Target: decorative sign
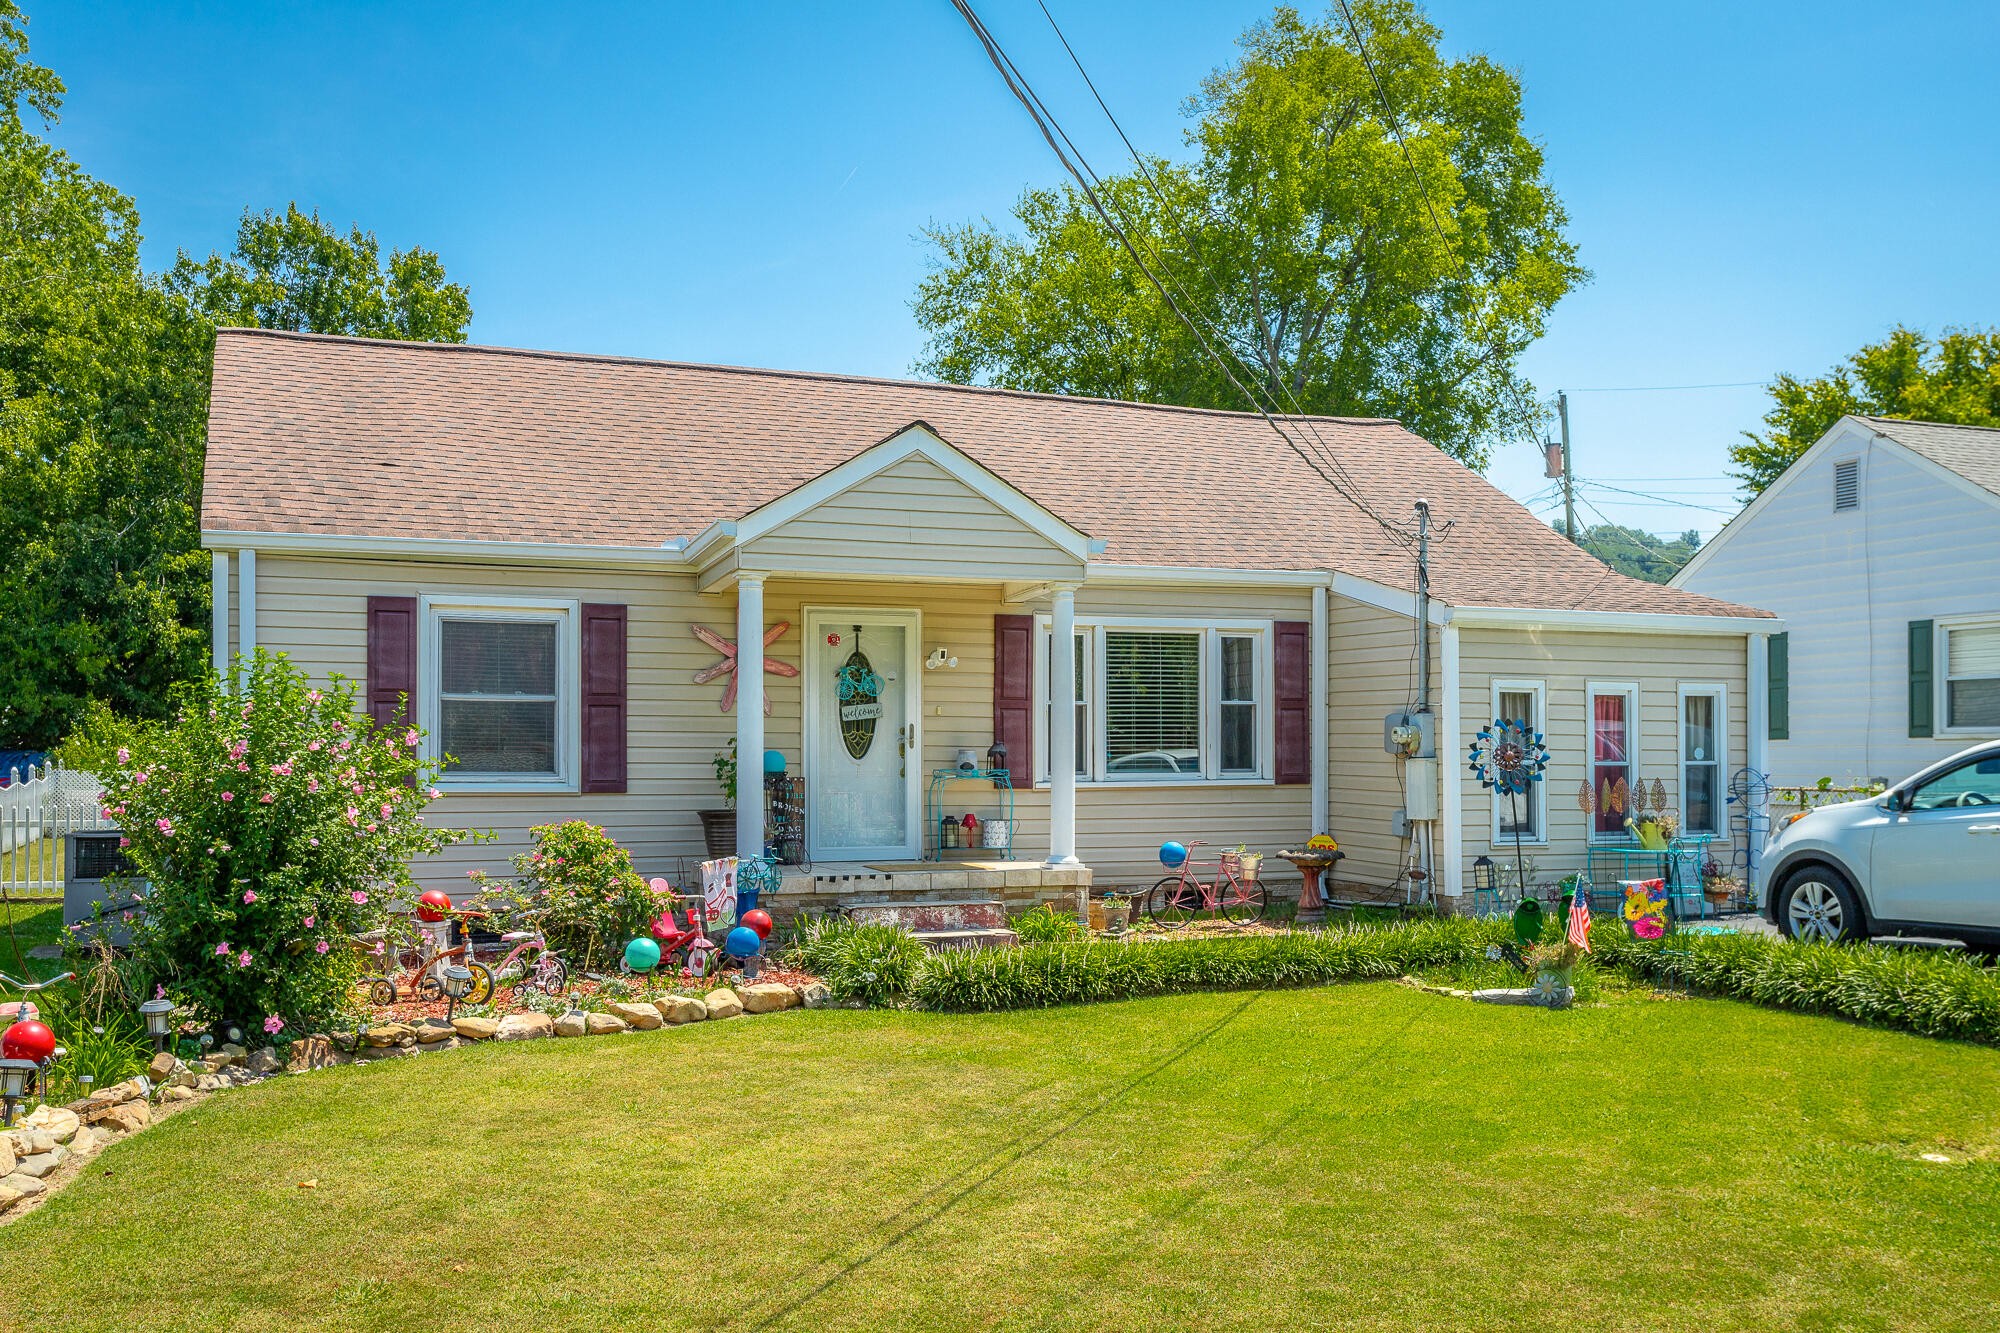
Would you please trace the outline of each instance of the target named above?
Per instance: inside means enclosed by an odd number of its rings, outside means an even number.
[[[734,704],[738,688],[737,663],[737,645],[706,626],[697,624],[690,628],[694,637],[722,654],[721,660],[693,675],[693,682],[700,685],[725,676],[727,681],[720,703],[720,710],[728,713]],[[799,668],[791,664],[775,660],[767,656],[764,662],[764,672],[783,677],[798,677]],[[762,639],[767,649],[790,629],[789,621],[780,621],[766,631]],[[768,689],[763,700],[763,710],[768,715],[774,710]]]
[[[834,683],[838,699],[840,726],[843,744],[851,756],[859,761],[871,748],[878,723],[885,712],[880,697],[885,684],[860,646],[861,626],[854,626],[854,648],[835,675]]]
[[[1621,885],[1625,891],[1623,914],[1634,936],[1644,940],[1657,940],[1665,934],[1667,919],[1668,896],[1664,879],[1654,879],[1641,881],[1622,881]]]

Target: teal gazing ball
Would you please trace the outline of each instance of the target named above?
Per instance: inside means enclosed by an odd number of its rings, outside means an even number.
[[[769,776],[782,776],[787,771],[787,761],[781,750],[771,749],[765,751],[763,757],[763,772]]]
[[[624,961],[627,968],[634,973],[649,973],[660,964],[661,950],[657,941],[648,937],[636,937],[629,941],[624,950]]]

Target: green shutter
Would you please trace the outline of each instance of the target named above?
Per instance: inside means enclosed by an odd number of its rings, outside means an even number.
[[[1767,694],[1768,738],[1775,740],[1789,740],[1789,665],[1788,632],[1770,635],[1767,642]]]
[[[1908,736],[1913,737],[1931,737],[1934,733],[1934,622],[1930,620],[1908,622]]]

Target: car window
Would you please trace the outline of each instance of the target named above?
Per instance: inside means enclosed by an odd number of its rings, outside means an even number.
[[[1988,805],[2000,806],[2000,755],[1971,761],[1936,777],[1914,789],[1908,808],[1913,811],[1955,808],[1975,808]]]

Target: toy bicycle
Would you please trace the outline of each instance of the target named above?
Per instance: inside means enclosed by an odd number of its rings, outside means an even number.
[[[12,1003],[12,1014],[2,1015],[10,1028],[13,1024],[37,1019],[38,1007],[25,997],[64,982],[74,980],[74,972],[65,972],[42,982],[27,982],[0,971],[0,985],[21,993],[23,998]],[[37,1095],[46,1101],[50,1072],[54,1062],[68,1054],[65,1048],[51,1043],[45,1056],[35,1059],[34,1088]],[[4,1110],[0,1110],[0,1127],[11,1127],[19,1101],[24,1100],[27,1089],[23,1086],[16,1095],[10,1091],[4,1102]],[[43,1041],[51,1040],[44,1029]]]
[[[533,989],[551,997],[563,994],[569,978],[567,964],[547,943],[544,934],[537,923],[536,928],[502,932],[500,942],[514,946],[503,956],[490,966],[490,976],[507,972],[518,960],[521,966],[520,976],[515,983],[516,989]],[[532,914],[525,919],[538,922],[540,914]]]
[[[1181,847],[1170,843],[1163,850],[1163,860],[1176,864],[1167,857],[1171,849],[1180,852],[1176,873],[1157,882],[1145,897],[1146,918],[1168,928],[1179,928],[1199,914],[1218,913],[1232,924],[1246,925],[1262,919],[1268,909],[1268,894],[1260,882],[1245,869],[1237,853],[1227,852],[1220,854],[1216,878],[1205,883],[1193,873],[1193,849],[1206,844],[1196,839]]]
[[[473,975],[470,989],[458,1002],[477,1005],[491,1000],[495,988],[492,970],[474,958],[468,944],[445,945],[448,933],[440,929],[423,929],[420,944],[414,949],[398,950],[396,965],[408,968],[400,980],[392,969],[386,974],[363,978],[371,1000],[379,1006],[394,1004],[405,986],[413,998],[425,1001],[444,1000],[443,969],[455,965],[465,967]],[[485,913],[469,909],[459,909],[447,915],[462,921],[484,917]]]
[[[718,957],[718,947],[706,934],[708,923],[705,896],[695,893],[691,897],[692,905],[687,910],[685,928],[676,920],[672,898],[653,924],[652,934],[660,946],[663,964],[680,954],[680,968],[697,977],[706,976]]]

